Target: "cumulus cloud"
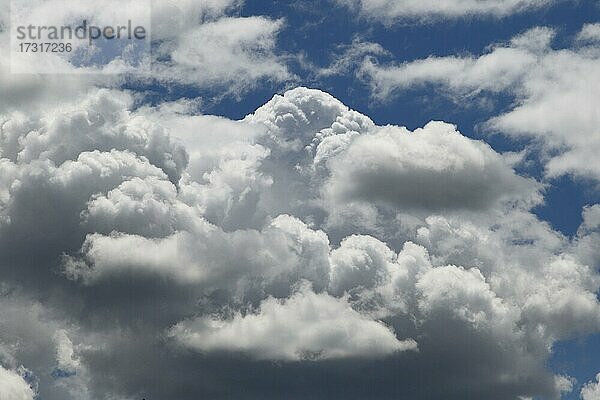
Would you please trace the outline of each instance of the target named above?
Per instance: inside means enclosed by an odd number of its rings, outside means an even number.
[[[32,389],[19,374],[14,371],[8,370],[1,366],[0,367],[0,396],[2,399],[21,400],[32,400],[35,398],[35,394]]]
[[[486,144],[468,139],[457,132],[454,126],[440,122],[433,122],[413,132],[397,127],[385,127],[373,134],[355,137],[344,151],[328,159],[323,155],[318,161],[327,163],[331,170],[331,177],[326,188],[328,196],[334,197],[336,204],[355,201],[365,201],[372,204],[379,202],[403,209],[423,208],[434,211],[448,209],[463,209],[476,210],[491,207],[500,202],[512,199],[527,199],[528,194],[535,201],[535,182],[516,176],[506,162]]]
[[[336,0],[341,4],[346,5],[357,10],[364,16],[386,22],[392,22],[404,19],[415,19],[424,20],[432,18],[447,17],[451,18],[481,16],[488,16],[501,17],[551,5],[557,1],[553,0],[502,0],[498,1],[486,0],[446,0],[440,1],[424,0]]]
[[[532,180],[517,176],[508,162],[484,143],[465,138],[450,124],[435,122],[413,132],[398,126],[376,126],[368,117],[349,109],[331,96],[319,91],[298,88],[275,98],[244,119],[252,125],[262,127],[266,132],[256,140],[271,151],[261,163],[260,171],[274,179],[268,190],[277,193],[276,200],[270,199],[269,209],[281,209],[273,201],[286,201],[283,211],[299,215],[310,213],[315,222],[324,219],[330,224],[342,226],[352,221],[364,228],[386,223],[378,220],[393,218],[409,211],[474,212],[502,208],[512,203],[535,204],[540,201],[539,184]],[[289,208],[299,203],[295,199],[304,196],[314,197],[314,201]],[[286,181],[286,187],[279,185],[282,180]],[[271,166],[276,159],[276,169]]]
[[[317,76],[322,77],[337,75],[342,75],[346,73],[350,70],[359,66],[365,56],[371,55],[376,56],[388,55],[389,53],[379,44],[362,40],[360,37],[355,37],[350,44],[338,46],[339,54],[335,54],[333,62],[329,66],[320,68],[313,65],[309,65],[314,71]]]
[[[595,381],[592,381],[585,384],[581,391],[581,398],[584,400],[596,400],[600,399],[600,375],[597,375]]]
[[[393,272],[393,267],[390,265],[396,260],[396,254],[384,243],[370,236],[361,236],[355,235],[344,239],[339,247],[331,252],[331,272],[330,291],[337,295],[341,295],[356,288],[372,288],[378,286],[387,280]]]
[[[196,217],[197,221],[190,225],[178,227],[175,233],[159,240],[139,235],[116,233],[110,235],[92,234],[87,236],[82,248],[83,258],[66,257],[65,270],[68,276],[92,284],[114,276],[139,275],[154,275],[172,279],[182,284],[203,284],[212,288],[229,289],[234,296],[239,291],[252,290],[252,282],[258,280],[255,290],[264,289],[285,294],[289,292],[293,283],[300,279],[307,279],[320,289],[327,283],[329,242],[327,236],[321,231],[312,231],[302,222],[292,217],[282,215],[274,219],[263,231],[243,230],[228,233],[210,224],[204,219]]]
[[[282,59],[274,53],[276,37],[283,24],[282,20],[273,20],[263,17],[250,17],[246,18],[223,18],[205,23],[182,34],[170,55],[172,64],[164,67],[158,66],[162,79],[175,79],[183,83],[203,85],[215,85],[234,84],[238,88],[242,88],[253,82],[262,79],[277,81],[284,81],[292,77]]]
[[[582,214],[583,221],[577,232],[574,244],[574,251],[583,263],[590,265],[600,265],[600,253],[597,244],[600,239],[600,205],[596,204],[595,205],[584,207]]]
[[[553,29],[537,27],[517,36],[506,44],[494,45],[489,53],[478,56],[459,56],[431,57],[398,65],[379,65],[369,60],[364,61],[362,72],[371,83],[374,94],[383,98],[391,96],[397,91],[425,84],[433,84],[445,88],[451,97],[468,98],[477,95],[492,95],[500,93],[508,93],[516,98],[514,107],[506,112],[490,119],[485,126],[487,130],[500,132],[515,138],[531,138],[545,145],[546,175],[551,178],[568,175],[597,179],[600,168],[596,163],[597,141],[598,111],[597,98],[591,94],[596,92],[600,65],[597,48],[590,46],[569,49],[553,49],[551,45],[554,33]],[[586,36],[593,27],[585,26],[580,35]]]
[[[56,349],[56,353],[57,369],[53,372],[57,375],[67,376],[76,374],[77,370],[80,366],[79,360],[75,357],[74,353],[73,344],[65,330],[61,329],[56,332],[53,337]]]
[[[491,52],[478,57],[470,56],[462,56],[431,57],[393,66],[378,65],[369,59],[365,60],[362,69],[362,73],[369,78],[374,94],[381,98],[389,97],[396,91],[404,90],[419,85],[434,83],[448,88],[452,93],[467,94],[476,94],[481,91],[498,92],[512,87],[524,79],[524,72],[535,65],[538,60],[539,52],[547,51],[555,32],[548,28],[534,28],[512,39],[508,45],[502,45],[494,47]]]
[[[386,326],[363,316],[354,310],[342,299],[335,298],[325,294],[315,294],[308,286],[304,287],[283,302],[270,297],[262,302],[259,310],[256,314],[236,315],[230,320],[215,319],[206,317],[179,323],[169,333],[186,346],[201,351],[210,351],[219,350],[248,352],[257,358],[293,361],[307,359],[316,360],[357,356],[370,357],[377,357],[398,352],[417,349],[417,344],[412,340],[399,341],[391,330]]]
[[[182,3],[169,0],[162,0],[153,5],[153,38],[158,44],[151,70],[147,72],[148,78],[167,83],[173,82],[207,88],[220,88],[224,92],[237,95],[241,92],[251,88],[261,81],[282,82],[293,79],[293,75],[288,69],[285,56],[279,53],[276,47],[277,37],[284,26],[284,20],[276,20],[261,16],[238,17],[235,12],[243,2],[236,0],[196,0]]]
[[[96,83],[102,86],[117,86],[124,78],[114,73],[125,74],[127,80],[139,83],[178,84],[218,90],[218,92],[238,95],[263,81],[280,83],[295,78],[287,66],[286,57],[276,49],[277,36],[284,26],[284,21],[261,16],[236,17],[243,2],[236,0],[194,0],[178,2],[172,0],[132,1],[114,1],[100,5],[83,1],[73,2],[51,0],[15,7],[12,17],[15,21],[24,20],[23,26],[33,23],[46,26],[62,26],[94,16],[94,23],[100,26],[121,24],[129,20],[145,27],[152,42],[152,52],[138,49],[138,54],[128,55],[127,50],[117,49],[107,57],[110,62],[98,61],[98,47],[79,46],[69,54],[39,53],[37,58],[16,57],[0,60],[0,68],[3,72],[0,87],[8,97],[0,100],[0,107],[11,107],[31,101],[43,101],[50,102],[54,99],[67,99],[82,92],[85,87],[93,88]],[[59,84],[54,80],[44,79],[38,72],[66,73],[64,80]],[[0,31],[0,48],[9,53],[9,30]],[[13,71],[32,72],[32,76],[20,74],[6,80],[12,66]],[[0,15],[0,26],[9,26],[9,15]],[[4,8],[8,9],[9,0],[2,0]],[[91,60],[89,66],[80,60]]]
[[[82,91],[93,88],[96,84],[109,87],[115,85],[115,77],[106,75],[102,76],[91,74],[65,74],[61,80],[49,79],[42,74],[33,74],[11,73],[11,57],[0,57],[0,90],[3,94],[0,98],[0,113],[22,110],[27,108],[38,109],[53,104],[65,102],[74,97],[79,95]],[[11,50],[10,45],[10,16],[10,0],[0,0],[0,49],[1,54],[9,54]],[[21,71],[28,69],[29,65],[20,65],[12,59],[14,70]],[[43,11],[50,16],[54,13],[50,8]],[[66,66],[64,72],[71,71]],[[4,119],[0,119],[0,124],[4,123]],[[37,67],[43,64],[38,64]]]
[[[484,329],[493,324],[501,325],[509,310],[496,295],[485,281],[485,277],[476,269],[465,270],[464,268],[452,266],[446,266],[430,270],[417,282],[416,287],[420,294],[419,307],[426,315],[434,312],[453,313],[459,318],[466,320],[477,329]]]
[[[531,207],[541,201],[540,183],[516,173],[505,157],[482,142],[466,138],[452,125],[436,121],[412,132],[397,126],[382,127],[323,91],[299,88],[278,95],[241,121],[196,114],[193,105],[180,103],[136,108],[133,95],[118,90],[92,90],[84,96],[27,115],[14,111],[4,112],[0,149],[0,267],[4,283],[0,298],[0,333],[11,372],[24,365],[46,399],[133,397],[193,398],[206,393],[216,397],[278,397],[292,393],[324,398],[341,387],[347,398],[396,398],[400,388],[412,398],[463,398],[471,392],[493,400],[537,395],[557,399],[568,377],[556,377],[545,368],[554,341],[600,330],[599,279],[587,250],[597,248],[597,207],[586,208],[578,237],[567,239],[531,213]],[[417,377],[426,375],[436,384],[424,387]],[[229,385],[232,374],[240,381]]]
[[[395,66],[379,66],[369,59],[365,60],[361,72],[371,79],[372,88],[376,96],[383,98],[393,95],[394,91],[400,91],[419,85],[434,83],[448,88],[452,93],[467,94],[473,95],[483,91],[498,92],[512,87],[524,79],[523,74],[528,68],[533,67],[537,60],[536,53],[541,50],[547,49],[554,35],[553,30],[546,28],[535,28],[513,39],[509,46],[501,46],[494,48],[492,52],[478,57],[469,56],[463,57],[456,56],[434,57],[409,62]]]
[[[83,366],[79,363],[73,341],[78,340],[73,324],[63,319],[60,311],[45,306],[39,302],[30,298],[25,292],[9,285],[4,278],[2,285],[2,305],[0,313],[0,330],[2,330],[0,348],[0,361],[6,370],[3,377],[11,376],[11,380],[15,385],[19,380],[23,383],[12,388],[21,388],[16,392],[1,398],[12,399],[35,399],[41,396],[52,399],[88,399]],[[2,385],[0,385],[0,395],[4,394]],[[4,384],[3,378],[0,382]],[[19,397],[17,393],[24,397]]]
[[[596,23],[588,23],[583,26],[581,30],[577,35],[577,39],[584,42],[596,42],[600,40],[600,24]]]
[[[583,211],[583,222],[581,228],[583,232],[587,232],[592,231],[600,227],[600,204],[596,204],[594,205],[585,207]]]

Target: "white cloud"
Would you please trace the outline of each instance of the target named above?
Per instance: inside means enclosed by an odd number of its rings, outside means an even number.
[[[234,11],[238,9],[243,2],[238,0],[192,0],[184,2],[177,2],[170,0],[161,0],[153,4],[153,36],[160,44],[156,52],[152,70],[147,72],[149,77],[166,83],[175,82],[207,88],[220,88],[224,93],[239,96],[241,92],[253,87],[261,81],[281,82],[290,80],[294,77],[287,67],[285,57],[278,52],[276,47],[277,37],[284,26],[284,20],[276,20],[261,16],[236,17]]]
[[[585,42],[595,42],[600,41],[600,23],[588,23],[583,26],[577,37],[578,40]]]
[[[26,116],[19,112],[8,113],[3,115],[4,124],[0,139],[2,143],[1,156],[17,163],[28,163],[38,160],[47,160],[56,165],[60,165],[69,160],[74,161],[84,152],[120,150],[135,152],[156,164],[176,182],[187,161],[187,154],[181,145],[175,141],[160,127],[142,116],[126,111],[133,103],[133,96],[125,92],[102,89],[95,89],[85,95],[81,95],[56,107],[48,107],[39,113],[31,113]]]
[[[396,217],[420,210],[425,214],[432,211],[449,212],[481,212],[485,210],[498,209],[518,203],[532,205],[540,202],[539,185],[533,180],[517,176],[504,158],[485,144],[462,136],[453,125],[436,122],[410,133],[406,128],[395,126],[376,126],[368,117],[348,108],[330,95],[317,90],[298,88],[276,97],[243,120],[265,131],[253,140],[270,151],[255,167],[262,175],[271,177],[272,181],[262,192],[258,205],[269,205],[263,213],[291,213],[298,216],[306,216],[318,223],[324,218],[331,227],[336,226],[343,230],[345,235],[355,233],[354,228],[369,228],[368,232],[376,231],[375,224],[397,230]],[[297,201],[308,197],[311,201]]]
[[[307,359],[319,360],[352,357],[378,357],[404,351],[418,349],[415,340],[398,340],[390,328],[379,322],[368,319],[352,309],[344,299],[335,298],[325,294],[315,294],[309,287],[305,286],[288,299],[281,301],[272,298],[264,299],[257,314],[235,314],[232,319],[223,320],[206,317],[179,323],[169,333],[181,343],[193,349],[201,351],[213,351],[218,350],[246,352],[257,358],[296,361]]]
[[[326,136],[351,132],[365,133],[374,126],[370,118],[350,109],[332,96],[319,90],[301,87],[286,91],[283,95],[275,95],[272,99],[244,119],[251,124],[259,125],[267,129],[267,133],[273,141],[270,147],[281,147],[273,150],[296,152],[308,146],[316,144]]]
[[[591,381],[585,384],[581,391],[581,396],[582,400],[600,400],[600,373],[596,377],[596,381]]]
[[[76,358],[72,342],[70,339],[66,330],[61,329],[54,333],[54,341],[56,349],[56,354],[57,368],[58,368],[65,373],[70,374],[76,373],[76,372],[80,366],[80,361]]]
[[[572,392],[576,383],[576,379],[575,378],[563,375],[558,375],[556,376],[555,377],[556,385],[558,389],[561,394],[567,394]]]
[[[238,0],[187,0],[183,1],[167,0],[152,0],[152,37],[158,40],[162,40],[175,38],[185,32],[196,27],[206,21],[211,21],[223,17],[230,10],[235,10],[239,8],[243,2]]]
[[[61,341],[61,331],[73,338],[72,331],[73,325],[62,319],[61,314],[23,295],[22,290],[9,290],[8,284],[2,283],[2,307],[0,307],[0,323],[2,344],[0,351],[0,398],[9,400],[34,399],[43,396],[48,399],[88,399],[82,377],[73,374],[82,372],[82,366],[63,370],[59,367],[75,366],[76,358],[69,361],[69,343]]]
[[[347,74],[351,69],[357,67],[367,55],[388,55],[389,53],[380,45],[376,43],[365,41],[358,37],[355,37],[350,44],[338,46],[340,53],[333,56],[333,61],[329,66],[320,68],[313,65],[307,65],[314,71],[317,76],[327,76]]]
[[[473,95],[483,91],[498,92],[512,87],[524,79],[523,74],[529,69],[534,67],[539,60],[540,52],[548,51],[550,43],[554,35],[554,31],[547,28],[535,28],[516,37],[507,45],[502,45],[494,47],[491,52],[478,57],[470,56],[460,56],[432,57],[391,66],[379,65],[368,58],[363,64],[361,73],[370,81],[374,94],[383,99],[393,95],[394,91],[405,90],[416,86],[433,83],[446,87],[453,93]]]
[[[415,317],[418,314],[416,284],[425,273],[433,268],[428,252],[425,248],[411,242],[404,243],[401,251],[397,254],[384,243],[371,236],[360,235],[354,235],[344,239],[338,248],[331,252],[331,274],[329,292],[338,296],[349,294],[351,302],[355,308],[376,317],[384,318],[396,315],[411,315]]]
[[[91,199],[83,216],[85,224],[92,227],[98,232],[104,232],[109,233],[115,230],[122,232],[138,233],[150,237],[161,237],[173,233],[173,226],[185,226],[187,221],[193,219],[194,209],[176,202],[176,188],[171,182],[154,177],[144,179],[136,178],[122,182],[117,188],[111,190],[105,195],[98,195]]]
[[[598,275],[589,261],[598,245],[596,207],[586,208],[580,233],[572,240],[561,235],[529,211],[540,200],[539,183],[517,175],[505,158],[484,143],[463,137],[453,125],[435,122],[413,132],[397,126],[382,127],[322,91],[298,88],[277,96],[240,122],[197,114],[193,101],[134,109],[132,95],[120,91],[98,90],[28,115],[6,111],[0,145],[0,268],[8,287],[0,286],[0,320],[12,329],[0,333],[12,358],[9,366],[26,365],[39,377],[40,392],[48,399],[83,398],[96,394],[131,397],[150,390],[166,399],[184,385],[193,385],[188,398],[215,388],[197,387],[197,371],[211,371],[219,381],[221,368],[229,369],[233,361],[253,364],[257,360],[315,360],[310,363],[262,363],[269,373],[290,373],[289,368],[315,368],[326,374],[334,363],[347,363],[353,371],[376,361],[404,387],[412,381],[411,373],[428,374],[434,382],[459,379],[482,388],[501,388],[508,396],[557,396],[566,383],[544,369],[554,341],[599,330]],[[42,298],[56,313],[32,312],[23,300],[11,297],[14,286],[36,299]],[[168,331],[182,344],[206,354],[176,351],[162,340]],[[362,382],[367,378],[340,371],[345,380]],[[392,197],[379,189],[401,187]],[[50,381],[47,371],[54,371],[65,376]],[[452,188],[438,183],[450,180]],[[13,338],[23,338],[22,348]],[[483,373],[472,378],[473,369]]]
[[[504,324],[510,309],[496,295],[485,281],[485,278],[477,268],[466,270],[462,267],[450,266],[445,266],[432,269],[423,275],[415,285],[419,293],[419,307],[426,315],[434,312],[449,313],[467,321],[477,329],[493,328]]]
[[[396,254],[384,243],[370,236],[359,236],[355,235],[344,239],[339,248],[332,251],[331,256],[331,272],[330,291],[336,295],[342,295],[346,292],[358,287],[367,288],[372,288],[380,285],[389,279],[393,269],[391,265],[396,260]]]
[[[573,386],[568,377],[554,376],[545,367],[555,341],[600,330],[598,294],[598,205],[584,209],[584,221],[574,239],[563,237],[529,211],[540,199],[540,184],[516,173],[507,160],[484,143],[463,137],[453,125],[435,122],[413,132],[397,126],[382,127],[324,92],[300,88],[278,95],[242,121],[195,114],[194,102],[136,108],[136,96],[119,90],[95,89],[94,84],[112,86],[115,81],[93,78],[15,78],[2,70],[0,76],[0,333],[0,398],[32,400],[38,392],[43,399],[138,398],[149,392],[156,398],[239,397],[239,390],[249,397],[278,397],[276,378],[292,398],[300,387],[304,396],[345,388],[367,387],[372,396],[385,398],[415,387],[415,376],[427,376],[432,385],[413,398],[465,398],[465,386],[486,398],[555,397]],[[598,170],[592,161],[577,158],[594,151],[596,50],[590,45],[595,27],[583,27],[576,50],[552,50],[552,30],[539,28],[493,48],[484,56],[439,57],[392,67],[362,64],[381,95],[433,81],[457,96],[516,92],[519,107],[492,122],[505,132],[544,139],[550,148],[567,146],[576,162],[548,164],[549,177],[571,170]],[[286,21],[257,17],[234,17],[240,1],[196,0],[177,2],[160,0],[154,5],[155,38],[161,41],[160,53],[168,60],[153,78],[205,87],[224,87],[236,93],[264,80],[283,81],[293,78],[276,44]],[[467,15],[505,15],[552,2],[429,2],[364,2],[360,6],[365,13],[385,20]],[[381,46],[357,41],[325,75],[347,68],[365,55],[383,55]],[[177,351],[165,342],[165,331],[183,345],[204,354]],[[249,375],[257,359],[301,362],[260,363],[261,374]],[[598,383],[590,382],[581,394],[592,400]],[[62,3],[54,12],[83,5]],[[225,385],[235,375],[240,384]]]
[[[262,79],[279,82],[291,79],[292,75],[288,70],[283,59],[275,53],[276,38],[283,25],[283,20],[273,20],[263,17],[249,17],[245,18],[222,18],[193,27],[181,34],[174,46],[170,51],[171,64],[158,64],[153,67],[158,78],[165,81],[174,80],[184,83],[202,86],[221,86],[234,85],[228,91],[235,93],[242,89],[250,87]]]
[[[550,341],[570,337],[576,332],[593,332],[600,327],[600,304],[596,297],[600,282],[594,269],[579,261],[569,252],[568,244],[547,226],[528,215],[520,213],[505,216],[505,223],[484,228],[456,219],[433,217],[427,219],[428,227],[419,228],[417,240],[428,248],[437,264],[475,265],[490,279],[490,284],[494,292],[502,298],[510,298],[512,303],[519,306],[521,323],[529,325],[531,329],[539,329],[538,334],[544,334]],[[527,272],[522,268],[528,264]]]
[[[584,207],[582,215],[583,219],[582,223],[578,230],[573,246],[573,251],[581,261],[583,263],[592,266],[600,265],[600,248],[597,243],[600,243],[600,205],[594,204],[596,205]]]
[[[534,203],[539,201],[535,182],[517,176],[501,157],[486,144],[468,139],[456,131],[456,127],[442,122],[431,122],[423,128],[411,132],[404,128],[394,127],[384,127],[371,134],[353,137],[345,150],[325,160],[332,174],[324,189],[328,198],[333,198],[337,207],[345,202],[363,201],[373,204],[381,203],[405,210],[413,209],[442,210],[473,210],[491,208],[504,201],[521,200]]]
[[[0,398],[9,400],[32,400],[35,398],[35,394],[32,389],[19,374],[14,371],[8,370],[1,366],[0,367]]]
[[[344,4],[360,11],[364,16],[388,22],[405,19],[416,19],[425,20],[431,18],[446,17],[450,18],[480,16],[490,16],[501,17],[551,5],[557,0],[443,0],[439,1],[431,0],[337,0],[340,4]]]
[[[260,279],[264,289],[284,294],[289,293],[293,284],[299,279],[309,280],[320,290],[327,285],[329,266],[328,262],[329,244],[327,236],[321,231],[313,231],[300,221],[292,217],[284,215],[276,217],[263,231],[239,230],[230,233],[208,223],[205,219],[189,213],[190,220],[181,219],[185,224],[173,226],[175,233],[163,238],[155,238],[123,233],[114,233],[110,235],[94,234],[88,235],[82,247],[83,259],[69,257],[65,258],[65,269],[68,276],[92,284],[116,277],[132,275],[165,277],[183,285],[202,285],[230,290],[234,294],[246,295],[253,281]],[[136,216],[141,220],[146,220],[142,212]]]
[[[97,75],[98,72],[118,72],[126,75],[126,79],[146,83],[154,81],[165,84],[176,83],[211,89],[220,88],[221,95],[230,94],[236,95],[257,85],[260,81],[281,82],[292,80],[295,76],[288,70],[286,57],[278,52],[276,46],[277,36],[284,26],[284,21],[260,16],[236,17],[236,12],[243,2],[236,0],[189,0],[185,1],[157,0],[142,2],[130,0],[99,4],[82,1],[49,0],[44,2],[27,3],[27,10],[24,17],[27,25],[33,22],[47,26],[59,26],[71,24],[75,21],[92,18],[100,26],[121,24],[129,19],[147,28],[154,46],[152,53],[144,54],[141,62],[130,60],[125,52],[105,65],[78,66],[79,61],[71,63],[64,55],[43,54],[36,57],[13,57],[13,70],[39,72],[42,65],[43,71],[65,73],[65,78],[59,83],[52,79],[44,79],[44,75],[28,74],[16,74],[10,79],[3,78],[10,76],[10,58],[0,59],[0,88],[7,97],[0,100],[0,107],[11,107],[29,101],[67,99],[82,92],[85,86],[92,88],[95,83],[104,86],[117,86],[124,78],[120,76]],[[0,48],[9,51],[8,30],[0,33]],[[8,15],[0,16],[0,25],[9,26]],[[90,51],[80,45],[80,50],[86,52]],[[96,74],[80,74],[81,70]],[[14,12],[12,17],[17,18],[19,14]],[[73,53],[81,58],[80,51]]]
[[[111,87],[115,82],[114,76],[99,76],[88,74],[73,74],[65,73],[60,80],[50,79],[44,74],[11,74],[11,57],[0,57],[0,91],[2,95],[0,99],[0,113],[27,109],[32,110],[46,107],[51,104],[63,103],[81,94],[82,91],[93,88],[95,84]],[[10,12],[10,0],[0,0],[0,53],[5,54],[10,54]],[[27,69],[29,65],[15,65],[17,71]],[[4,123],[3,119],[0,119],[0,123]]]
[[[568,174],[600,180],[600,167],[595,156],[600,145],[596,138],[600,117],[597,97],[600,68],[599,53],[595,47],[556,50],[550,47],[553,31],[547,28],[534,28],[514,38],[507,44],[494,46],[489,53],[477,57],[463,56],[432,57],[395,66],[380,66],[368,60],[363,64],[362,74],[370,80],[375,95],[384,98],[411,87],[430,83],[446,88],[450,95],[459,97],[458,102],[479,94],[492,96],[497,93],[508,93],[516,97],[515,106],[508,111],[489,120],[485,126],[488,130],[501,132],[510,136],[531,138],[544,144],[548,153],[545,157],[547,177],[553,178]]]

